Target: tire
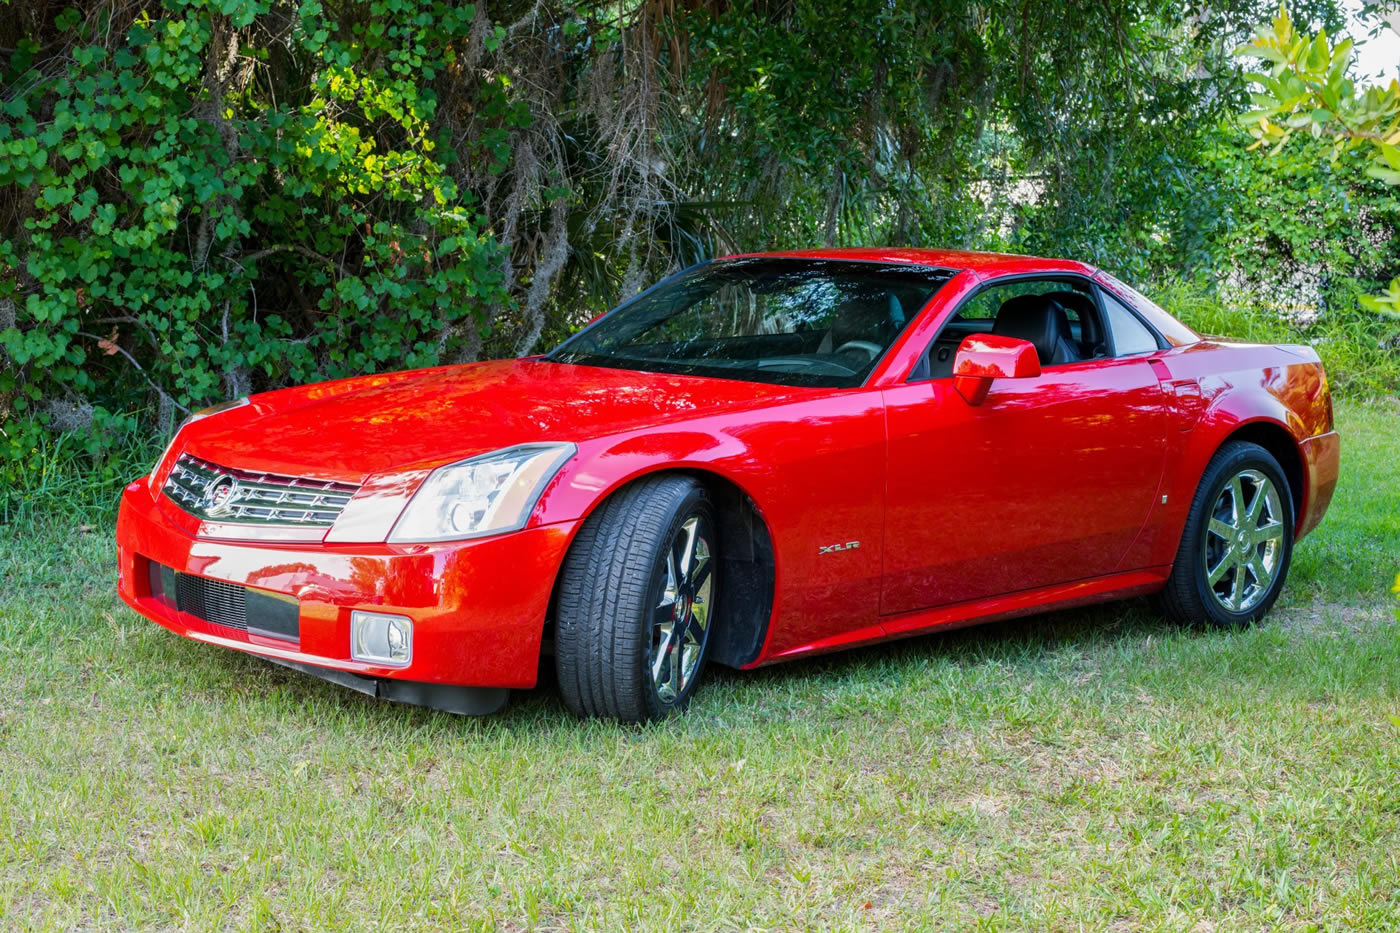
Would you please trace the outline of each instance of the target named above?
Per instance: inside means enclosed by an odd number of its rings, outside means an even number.
[[[584,522],[563,564],[556,607],[555,663],[560,691],[568,708],[577,715],[640,723],[670,716],[685,710],[702,677],[721,586],[716,516],[705,488],[692,478],[674,475],[643,479],[611,496]]]
[[[1267,450],[1253,443],[1235,440],[1224,445],[1209,462],[1195,495],[1168,582],[1157,598],[1163,613],[1182,622],[1202,622],[1218,627],[1241,627],[1262,618],[1274,604],[1284,584],[1291,561],[1294,523],[1293,502],[1287,479],[1275,458]]]

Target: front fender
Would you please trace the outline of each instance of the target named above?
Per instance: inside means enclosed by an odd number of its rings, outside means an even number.
[[[539,501],[532,525],[582,520],[618,489],[644,476],[670,469],[717,477],[749,498],[765,526],[772,543],[775,579],[772,623],[761,657],[877,620],[885,481],[885,433],[883,407],[878,390],[844,390],[761,409],[711,415],[667,428],[631,432],[586,441]],[[858,543],[838,553],[822,551],[823,545]]]
[[[764,491],[752,488],[750,465],[760,456],[735,439],[697,431],[670,431],[639,434],[579,445],[579,454],[563,468],[537,506],[535,519],[540,525],[584,519],[617,490],[648,475],[665,471],[701,471],[719,476],[744,492],[762,512]]]

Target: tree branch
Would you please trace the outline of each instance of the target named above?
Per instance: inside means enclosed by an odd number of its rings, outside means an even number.
[[[255,261],[279,252],[294,252],[323,264],[338,272],[343,278],[350,275],[340,263],[299,244],[276,244],[239,256],[233,261],[241,267],[242,263]]]
[[[180,404],[165,390],[149,378],[144,369],[134,357],[114,342],[100,336],[88,332],[78,331],[78,335],[92,339],[105,348],[109,346],[128,360],[142,376],[149,386],[158,393],[161,398],[188,415],[191,410]]]

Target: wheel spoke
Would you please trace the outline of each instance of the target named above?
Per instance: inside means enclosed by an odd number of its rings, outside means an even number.
[[[680,656],[679,664],[681,689],[688,687],[694,676],[695,670],[698,665],[698,657],[700,649],[699,644],[682,645],[679,652]]]
[[[1245,509],[1242,476],[1237,475],[1231,479],[1230,487],[1232,498],[1232,513],[1233,525],[1237,528],[1241,526],[1245,516]]]
[[[693,677],[705,640],[705,627],[693,610],[692,604],[692,612],[689,617],[684,635],[677,643],[677,651],[680,656],[679,667],[681,676],[680,689],[684,689]]]
[[[1267,567],[1261,555],[1256,552],[1250,558],[1248,562],[1248,568],[1261,590],[1267,590],[1273,581],[1273,574]]]
[[[677,546],[680,553],[679,560],[679,572],[682,579],[689,579],[695,555],[699,518],[692,518],[685,522],[682,528],[683,537],[678,537]]]
[[[710,556],[706,555],[699,560],[699,561],[690,579],[693,590],[698,591],[703,587],[710,577],[712,569]]]
[[[1235,564],[1235,555],[1232,547],[1226,549],[1217,565],[1212,569],[1208,569],[1208,583],[1213,586],[1218,583],[1228,569]]]
[[[663,671],[670,655],[673,651],[676,635],[676,627],[673,621],[657,626],[657,634],[663,636],[656,645],[655,652],[652,662],[652,678],[659,691],[667,684],[662,678]]]
[[[1277,522],[1261,526],[1258,530],[1258,537],[1261,542],[1281,541],[1285,533],[1283,523]]]
[[[662,607],[669,607],[675,603],[679,592],[679,584],[674,553],[669,549],[665,558],[665,578],[662,589],[661,600],[658,605]]]
[[[1254,497],[1247,510],[1246,519],[1250,525],[1256,526],[1268,497],[1271,487],[1269,480],[1261,477],[1256,483]]]
[[[1213,534],[1227,541],[1232,541],[1237,528],[1219,519],[1212,518],[1209,523],[1208,530]]]
[[[1235,567],[1232,582],[1229,606],[1232,610],[1238,611],[1242,602],[1244,590],[1245,576],[1244,567],[1237,561]]]
[[[694,626],[702,633],[708,628],[709,606],[704,597],[698,594],[692,599],[691,612]],[[696,636],[703,641],[703,634]]]
[[[699,643],[703,645],[709,618],[709,604],[712,587],[711,580],[713,568],[712,554],[709,542],[703,535],[698,535],[695,549],[696,560],[688,581],[688,593],[691,599],[691,612],[693,624]]]
[[[684,643],[682,638],[678,637],[672,640],[668,659],[670,675],[669,683],[673,696],[678,696],[683,689],[683,684],[681,674],[681,661]]]

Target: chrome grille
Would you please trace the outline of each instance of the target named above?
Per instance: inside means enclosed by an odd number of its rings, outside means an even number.
[[[173,467],[163,489],[165,495],[187,512],[209,521],[265,525],[330,527],[359,487],[349,484],[223,467],[182,452]]]

